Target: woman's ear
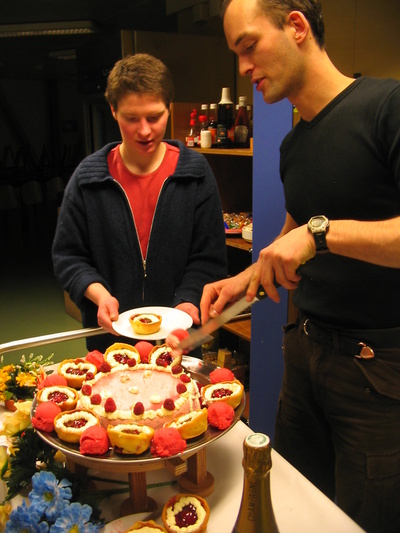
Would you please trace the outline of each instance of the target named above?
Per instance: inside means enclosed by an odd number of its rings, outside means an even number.
[[[301,12],[297,11],[291,11],[288,16],[287,23],[292,29],[293,27],[295,37],[297,44],[301,44],[306,39],[310,32],[310,27],[309,23],[305,17]]]

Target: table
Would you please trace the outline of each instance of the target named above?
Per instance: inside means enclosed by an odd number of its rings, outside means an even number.
[[[362,529],[357,525],[330,500],[274,450],[272,450],[271,492],[273,505],[280,533],[338,533],[362,533]],[[240,420],[231,430],[207,446],[207,470],[214,476],[215,490],[206,498],[211,510],[207,532],[212,533],[231,533],[239,508],[242,494],[243,478],[242,460],[243,456],[243,440],[252,430]],[[152,513],[142,513],[132,516],[131,526],[136,520],[152,519],[162,526],[161,513],[162,507],[170,497],[181,490],[169,470],[157,470],[147,472],[148,495],[157,503],[157,509]],[[120,518],[120,507],[127,494],[123,494],[103,501],[103,515],[108,523]],[[117,473],[89,471],[94,475],[109,479],[126,481],[126,476]],[[109,525],[104,528],[104,533],[120,533],[124,530]],[[5,493],[5,484],[0,480],[0,496],[3,500]],[[14,508],[21,503],[21,498],[17,497],[12,503]],[[106,484],[99,482],[97,488],[104,488]],[[113,483],[114,488],[118,486]]]

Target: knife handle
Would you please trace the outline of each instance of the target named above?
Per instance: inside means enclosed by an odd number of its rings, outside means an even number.
[[[263,286],[260,284],[257,291],[256,296],[257,299],[260,300],[265,299],[267,296],[267,294]],[[278,282],[274,281],[274,284],[276,288],[279,288],[281,286]]]

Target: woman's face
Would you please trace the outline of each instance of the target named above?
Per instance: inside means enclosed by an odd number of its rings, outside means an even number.
[[[152,95],[127,94],[119,100],[117,109],[111,108],[113,116],[118,123],[123,143],[132,155],[136,155],[141,156],[154,153],[160,145],[164,137],[169,117],[169,110],[163,101]]]

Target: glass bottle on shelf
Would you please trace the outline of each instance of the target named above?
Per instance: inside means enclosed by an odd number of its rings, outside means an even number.
[[[189,131],[186,137],[186,146],[191,147],[195,147],[199,146],[200,141],[199,138],[199,132],[197,124],[197,112],[194,108],[190,114],[190,116]]]
[[[275,518],[271,500],[270,479],[270,471],[272,466],[271,453],[271,446],[269,437],[261,433],[255,433],[247,436],[244,440],[243,446],[244,454],[242,463],[244,470],[244,478],[242,498],[238,516],[234,527],[231,533],[277,533],[279,532]]]
[[[217,136],[217,146],[222,148],[226,148],[230,147],[231,143],[229,139],[229,131],[233,124],[233,103],[230,96],[230,87],[223,87],[222,92],[221,99],[218,106],[218,113]]]
[[[249,133],[250,123],[248,114],[247,109],[247,98],[244,96],[240,96],[238,109],[235,121],[235,131],[234,135],[235,141],[235,146],[239,148],[248,148],[250,145],[250,137]]]
[[[216,103],[211,103],[210,106],[209,121],[208,128],[211,132],[212,136],[212,147],[216,147],[217,143],[216,139],[217,135],[217,130],[218,104]]]

